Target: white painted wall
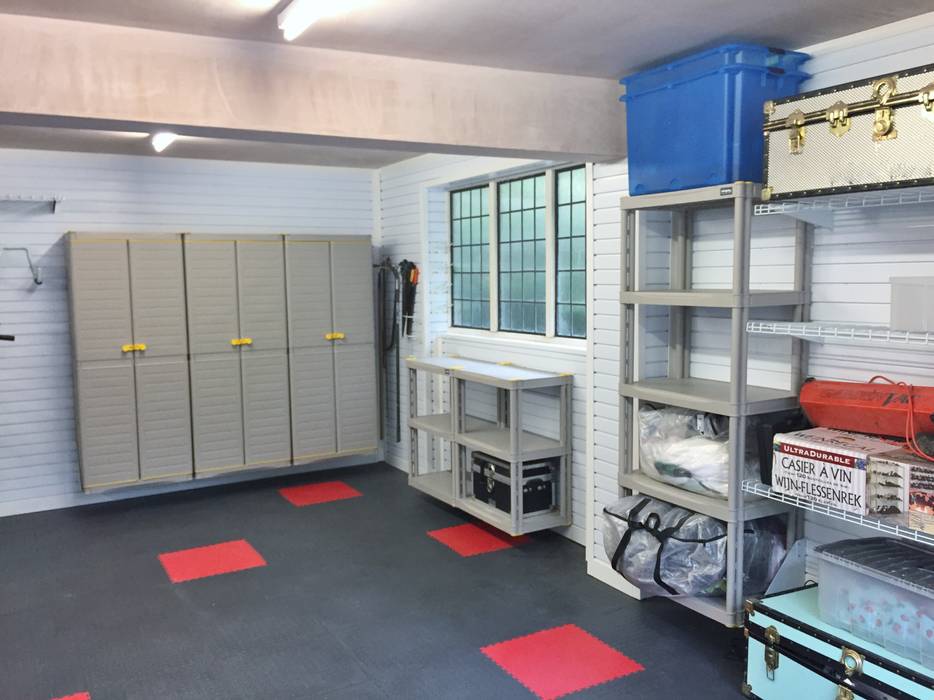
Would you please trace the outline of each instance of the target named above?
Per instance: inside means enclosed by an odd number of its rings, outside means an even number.
[[[374,174],[368,170],[12,150],[0,150],[0,195],[57,195],[65,198],[54,216],[43,207],[0,202],[0,246],[27,246],[44,272],[45,284],[35,288],[21,253],[0,256],[0,332],[17,335],[16,343],[0,343],[0,516],[4,515],[219,483],[213,479],[175,486],[147,487],[88,497],[79,492],[74,426],[71,351],[63,236],[67,231],[139,232],[296,233],[374,233]]]

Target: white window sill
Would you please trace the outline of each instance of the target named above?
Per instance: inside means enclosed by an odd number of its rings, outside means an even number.
[[[538,336],[534,335],[504,332],[494,332],[478,329],[450,328],[440,338],[454,341],[464,341],[488,343],[516,348],[526,348],[540,350],[547,349],[562,353],[586,356],[587,350],[587,340],[575,338]]]

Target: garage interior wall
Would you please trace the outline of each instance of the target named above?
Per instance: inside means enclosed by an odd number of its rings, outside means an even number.
[[[385,253],[397,260],[405,257],[423,266],[415,335],[403,342],[402,355],[448,352],[478,359],[517,359],[538,369],[571,369],[575,375],[574,428],[573,525],[565,534],[586,545],[589,572],[612,585],[623,588],[625,582],[610,568],[603,550],[600,517],[603,507],[618,498],[618,407],[620,232],[619,199],[628,193],[626,161],[592,166],[589,255],[591,267],[590,324],[586,349],[459,332],[449,327],[447,188],[493,178],[504,170],[543,167],[535,162],[429,155],[392,165],[380,170],[380,216]],[[889,276],[932,274],[934,227],[906,212],[887,211],[879,227],[865,214],[830,230],[818,228],[814,233],[812,319],[888,323]],[[928,63],[934,51],[934,12],[803,49],[814,57],[804,68],[813,76],[803,89],[816,89]],[[879,371],[918,384],[934,369],[929,357],[916,353],[867,351],[860,355],[830,345],[811,347],[810,373],[823,378],[864,381]],[[793,222],[785,217],[762,217],[754,223],[752,280],[760,286],[791,288]],[[729,286],[730,222],[719,216],[705,216],[696,232],[695,285],[712,288]],[[711,313],[694,321],[692,373],[699,377],[725,379],[728,375],[727,319]],[[788,361],[790,341],[753,337],[750,343],[750,383],[784,388],[791,381]],[[808,513],[805,534],[816,544],[849,536],[866,536],[857,529],[841,531],[838,524]],[[401,444],[386,443],[386,460],[401,469],[408,469],[408,442],[405,433]],[[658,239],[660,263],[647,272],[652,279],[667,281],[666,242]],[[643,357],[646,371],[664,372],[664,356]],[[403,417],[406,412],[407,376],[402,374]],[[655,329],[667,328],[665,318],[655,319]],[[657,335],[657,348],[667,345],[663,335]]]
[[[0,247],[28,246],[45,279],[41,286],[35,286],[23,255],[10,253],[0,257],[0,332],[17,335],[16,342],[4,344],[0,369],[0,477],[0,516],[220,483],[222,479],[171,486],[153,486],[91,496],[83,495],[79,487],[74,422],[72,372],[64,235],[68,230],[117,233],[178,232],[242,234],[261,233],[374,234],[374,170],[19,150],[0,150],[0,195],[40,196],[55,195],[63,199],[54,215],[46,204],[0,202]],[[317,466],[373,462],[374,458],[368,455]]]

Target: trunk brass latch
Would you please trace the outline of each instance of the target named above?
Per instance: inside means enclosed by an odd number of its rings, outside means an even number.
[[[898,138],[892,108],[888,106],[889,100],[896,91],[896,79],[893,75],[874,81],[872,88],[873,97],[878,103],[875,112],[875,118],[873,126],[873,140],[877,142]]]
[[[847,104],[840,100],[829,107],[826,114],[827,121],[829,122],[831,133],[839,138],[846,134],[850,129],[851,124],[849,116],[849,109]]]
[[[780,643],[780,634],[775,626],[770,626],[766,628],[764,635],[768,645],[765,649],[764,654],[764,658],[766,669],[766,675],[769,680],[774,680],[775,676],[775,671],[779,665],[780,656],[778,651],[775,647]]]
[[[838,686],[836,700],[855,700],[854,692],[850,689],[844,686]]]
[[[789,114],[785,121],[785,125],[789,130],[789,150],[790,154],[795,155],[800,154],[803,149],[806,135],[805,116],[804,112],[799,109]]]
[[[926,116],[930,119],[934,119],[934,82],[919,90],[918,98],[918,102],[923,105],[927,112]]]

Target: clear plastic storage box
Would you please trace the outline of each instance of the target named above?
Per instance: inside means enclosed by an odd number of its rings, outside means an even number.
[[[934,277],[894,277],[890,279],[891,287],[890,327],[892,330],[907,331],[930,332],[934,331]]]
[[[924,546],[887,538],[869,538],[836,542],[816,548],[820,564],[819,609],[823,621],[849,631],[856,636],[883,646],[895,653],[934,669],[934,551]]]

